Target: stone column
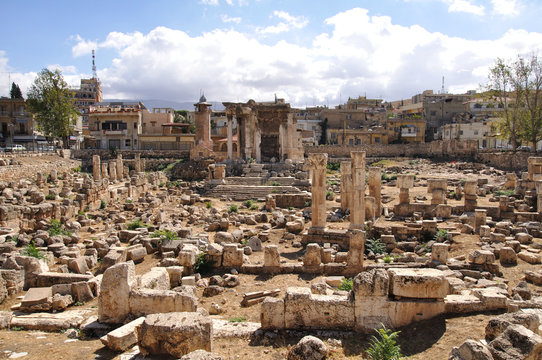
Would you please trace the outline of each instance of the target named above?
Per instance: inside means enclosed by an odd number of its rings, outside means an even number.
[[[529,157],[528,160],[528,180],[534,181],[538,180],[542,180],[542,157]]]
[[[326,183],[326,169],[328,156],[326,152],[321,154],[310,154],[307,160],[312,176],[312,183],[311,187],[312,197],[312,224],[311,229],[324,229],[326,225],[326,205],[325,201]]]
[[[117,178],[118,180],[122,180],[123,176],[123,163],[122,154],[118,154],[116,161],[116,166]]]
[[[369,167],[368,181],[369,183],[369,195],[375,199],[375,217],[377,218],[381,216],[382,209],[381,198],[381,167]]]
[[[427,181],[428,187],[427,191],[432,194],[431,204],[436,205],[442,204],[446,204],[447,180],[445,179],[428,179]]]
[[[209,164],[208,167],[208,180],[213,180],[215,177],[215,173],[214,175],[215,169],[215,164]]]
[[[108,165],[107,163],[102,163],[101,166],[101,177],[102,179],[106,179],[109,178]]]
[[[535,182],[537,197],[537,211],[540,213],[542,213],[542,180],[538,180]]]
[[[140,174],[141,170],[140,155],[141,154],[137,153],[134,158],[134,164],[135,172]]]
[[[233,117],[230,113],[227,116],[227,144],[228,160],[232,161],[233,159]]]
[[[116,181],[117,177],[116,161],[112,161],[110,162],[109,163],[109,173],[110,181],[112,182]]]
[[[481,227],[481,226],[486,225],[487,215],[487,210],[483,209],[475,209],[475,232],[478,233]]]
[[[465,182],[464,187],[464,198],[465,196],[464,203],[465,211],[470,212],[474,211],[477,206],[477,194],[478,182],[475,180],[469,180]]]
[[[254,146],[255,158],[256,162],[261,163],[261,132],[258,126],[254,130]]]
[[[349,248],[347,262],[348,267],[363,267],[364,254],[365,236],[365,231],[359,230],[354,228],[351,232],[349,243]]]
[[[341,183],[340,187],[341,195],[341,208],[343,212],[347,211],[351,207],[352,197],[352,172],[351,174],[352,167],[350,161],[342,161],[340,165],[341,177]]]
[[[399,204],[408,204],[410,203],[409,198],[409,189],[413,187],[414,185],[414,175],[408,174],[399,174],[397,177],[397,188],[398,186],[400,190],[399,199]]]
[[[93,155],[92,159],[93,171],[93,176],[94,180],[101,180],[102,176],[101,175],[100,155]]]
[[[215,170],[214,174],[215,178],[216,179],[220,180],[225,179],[226,173],[226,165],[222,164],[218,164],[216,165],[215,166]]]
[[[352,184],[353,192],[350,216],[350,227],[356,229],[360,229],[364,228],[365,216],[365,157],[366,153],[361,151],[351,152],[352,170]]]

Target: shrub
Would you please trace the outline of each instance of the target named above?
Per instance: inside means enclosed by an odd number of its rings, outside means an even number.
[[[18,241],[18,237],[19,235],[17,234],[15,235],[14,235],[10,237],[8,237],[10,236],[6,237],[6,241],[9,241],[17,243]]]
[[[134,230],[138,228],[148,227],[149,226],[141,221],[141,220],[137,219],[139,220],[135,220],[127,224],[127,230]]]
[[[105,209],[107,206],[107,202],[103,200],[101,200],[100,205],[100,209]]]
[[[369,349],[366,350],[367,354],[371,360],[399,360],[403,358],[401,353],[400,346],[396,342],[399,335],[400,331],[392,332],[392,330],[387,328],[381,323],[382,328],[375,330],[379,336],[372,336],[371,343]]]
[[[438,241],[441,239],[446,239],[448,232],[448,231],[443,229],[439,229],[435,234],[433,238],[433,240]]]
[[[334,163],[328,163],[326,167],[327,167],[328,170],[334,171],[338,171],[340,168],[340,163],[338,162]]]
[[[327,191],[326,192],[326,198],[333,196],[333,192],[329,190]]]
[[[353,288],[353,279],[351,278],[344,278],[338,288],[340,290],[347,291],[351,291]]]
[[[259,208],[260,207],[256,204],[252,204],[250,208],[250,210],[258,210]]]
[[[212,209],[213,207],[212,202],[210,201],[206,201],[205,204],[207,209]]]
[[[306,207],[310,207],[312,206],[312,202],[313,201],[309,200],[305,202],[304,205],[305,209]]]
[[[162,230],[158,230],[154,231],[151,235],[152,238],[156,238],[163,237],[167,240],[174,240],[178,239],[178,237],[176,233],[170,230],[164,229]]]
[[[238,211],[238,205],[234,204],[232,204],[231,206],[230,204],[229,211],[231,213],[237,213]]]
[[[210,260],[205,257],[205,253],[201,252],[203,253],[198,254],[194,267],[194,272],[197,273],[203,274],[207,273],[211,270],[213,265],[213,261]]]
[[[23,252],[25,256],[29,256],[39,259],[41,259],[45,257],[43,255],[35,245],[34,241],[33,241],[25,247]]]
[[[76,166],[78,167],[72,168],[73,173],[74,172],[81,172],[82,168],[81,170],[81,166]]]
[[[246,322],[247,320],[246,316],[240,316],[236,317],[233,317],[228,319],[229,322],[235,323]]]
[[[251,208],[251,207],[253,203],[253,201],[249,199],[249,200],[244,201],[243,204],[244,204],[246,208]]]
[[[409,163],[409,165],[414,165],[418,164],[418,161],[416,160],[410,160]]]
[[[496,191],[495,190],[494,195],[499,196],[513,196],[514,194],[514,190],[510,190],[500,189]]]
[[[279,182],[275,181],[274,180],[271,184],[271,186],[280,186],[281,184]]]
[[[47,200],[55,200],[56,198],[56,196],[54,194],[50,193],[46,195],[45,198]]]
[[[172,181],[168,183],[167,182],[167,187],[172,187],[177,188],[181,186],[181,182],[177,180],[173,181]]]
[[[48,231],[48,232],[50,236],[63,235],[70,236],[71,232],[67,230],[64,229],[60,221],[58,220],[53,219],[50,221],[50,225]]]
[[[389,263],[393,262],[394,258],[389,255],[386,255],[383,259],[384,263],[389,264]]]
[[[397,179],[397,174],[393,174],[389,175],[386,173],[382,173],[381,178],[382,180],[387,181],[392,181]]]
[[[383,243],[378,239],[373,239],[369,238],[366,242],[365,247],[365,251],[367,254],[371,252],[376,255],[381,254],[382,254],[386,251],[386,247],[384,243]]]

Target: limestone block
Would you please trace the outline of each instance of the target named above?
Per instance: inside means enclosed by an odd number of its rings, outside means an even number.
[[[140,317],[110,332],[104,337],[107,340],[101,342],[109,348],[114,351],[123,352],[127,350],[137,343],[136,328],[140,326],[146,318]]]
[[[121,263],[108,268],[103,275],[98,303],[99,321],[103,323],[122,323],[130,312],[129,299],[129,295],[132,288],[136,283],[135,268],[134,262]]]
[[[486,327],[485,332],[485,339],[489,342],[493,340],[505,331],[507,327],[513,324],[521,325],[534,332],[537,333],[540,325],[540,320],[537,314],[531,313],[520,312],[510,313],[504,314],[490,319]]]
[[[222,243],[230,243],[234,242],[234,239],[232,234],[227,232],[218,232],[215,234],[214,241],[214,242],[219,244]]]
[[[445,313],[445,303],[442,301],[420,301],[418,300],[414,301],[403,300],[399,301],[390,301],[387,308],[388,312],[388,317],[390,320],[391,326],[395,328],[405,326],[414,322],[430,319],[441,314]]]
[[[515,238],[518,241],[522,244],[530,244],[532,241],[532,237],[530,234],[521,232],[520,233],[516,233]]]
[[[210,352],[200,349],[201,350],[196,350],[188,354],[181,357],[180,360],[224,360],[224,358],[220,356]]]
[[[406,269],[395,268],[388,270],[390,278],[390,294],[401,297],[416,298],[424,298],[443,299],[449,292],[449,285],[442,271],[434,269]]]
[[[285,300],[277,298],[268,296],[263,300],[261,307],[260,320],[262,329],[284,329],[285,326],[284,301]]]
[[[83,282],[75,282],[71,284],[71,293],[75,301],[82,302],[87,302],[93,299],[94,297],[89,285],[87,282],[81,281]]]
[[[354,278],[353,285],[354,296],[356,300],[361,298],[369,296],[388,296],[389,280],[389,276],[387,271],[383,269],[373,269],[373,270],[361,272]]]
[[[448,257],[448,250],[449,246],[447,244],[439,243],[434,243],[431,249],[432,261],[437,261],[443,264],[446,264]]]
[[[468,338],[465,342],[458,347],[453,347],[450,353],[448,360],[494,360],[489,350],[486,346],[479,342]]]
[[[21,300],[20,310],[28,312],[47,311],[51,310],[52,300],[52,287],[36,287],[34,288],[30,288],[25,295],[22,301]]]
[[[182,250],[181,252],[180,250],[178,257],[180,265],[187,268],[191,268],[195,265],[196,261],[196,252],[189,250]]]
[[[223,252],[223,246],[219,244],[213,243],[209,243],[207,246],[207,254],[213,256],[222,256]]]
[[[470,262],[474,264],[491,264],[495,262],[495,256],[493,252],[492,251],[484,250],[475,250],[474,252],[470,253],[468,257],[469,261]]]
[[[435,216],[438,218],[446,219],[451,217],[452,213],[452,206],[448,205],[440,204],[435,208]]]
[[[312,243],[307,245],[305,255],[303,259],[303,263],[305,267],[310,267],[319,266],[321,263],[321,249],[319,245],[314,243]]]
[[[285,328],[290,329],[315,329],[338,328],[346,330],[354,328],[354,303],[349,300],[347,296],[331,295],[320,295],[312,294],[310,288],[291,287],[287,289],[285,299]]]
[[[491,232],[491,228],[490,227],[486,225],[482,225],[481,227],[480,225],[480,237],[490,237]]]
[[[253,236],[248,239],[247,245],[252,251],[257,252],[262,251],[262,242],[259,237]]]
[[[517,255],[515,251],[510,247],[502,247],[499,251],[499,260],[502,266],[503,265],[516,265],[517,263]]]
[[[177,313],[157,314],[153,314],[149,315],[138,329],[138,344],[140,351],[143,355],[153,354],[154,355],[168,354],[176,357],[181,357],[195,350],[202,349],[208,351],[212,351],[213,339],[213,328],[211,319],[198,313],[175,312]]]
[[[280,256],[277,245],[267,245],[264,249],[264,267],[279,267],[280,265]]]
[[[489,343],[489,349],[495,360],[522,359],[531,359],[533,360],[542,358],[542,337],[521,325],[509,325],[505,331],[494,340]]]
[[[238,248],[236,244],[225,244],[223,250],[222,266],[227,267],[241,267],[243,264],[243,250]]]
[[[405,189],[409,189],[414,187],[414,175],[406,174],[399,174],[397,177],[397,187],[400,188]]]
[[[292,347],[288,353],[287,360],[322,360],[326,358],[328,351],[327,347],[323,341],[313,336],[309,335],[302,338],[296,345]]]
[[[79,274],[85,274],[89,269],[87,265],[87,263],[84,257],[80,257],[73,259],[69,260],[68,264],[68,268],[73,272]]]
[[[142,262],[147,254],[147,251],[145,247],[141,246],[139,247],[132,248],[127,250],[127,260],[130,261],[130,260],[134,262],[134,263],[138,263]]]
[[[180,284],[182,276],[184,269],[184,267],[180,266],[170,266],[165,268],[167,271],[169,276],[170,282],[170,288],[174,288],[178,286]]]
[[[376,296],[372,297],[368,296],[369,297],[357,297],[355,300],[355,330],[370,333],[375,329],[379,329],[383,323],[388,328],[392,327],[392,322],[389,316],[389,310],[390,302],[387,296]]]
[[[293,221],[291,221],[286,223],[286,229],[287,231],[292,233],[297,234],[301,233],[304,229],[304,223],[302,219],[297,219]]]
[[[165,267],[153,267],[139,278],[138,288],[143,288],[157,290],[170,290],[170,283],[169,274]]]
[[[193,312],[197,310],[197,298],[191,293],[187,291],[183,292],[168,290],[139,289],[130,292],[129,305],[132,315],[136,316],[140,316],[157,313],[180,312]]]
[[[529,263],[532,264],[540,264],[541,262],[541,258],[539,254],[532,253],[527,251],[522,251],[516,255],[524,261]]]

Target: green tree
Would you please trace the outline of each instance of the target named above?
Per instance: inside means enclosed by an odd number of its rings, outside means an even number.
[[[532,151],[536,151],[536,146],[538,141],[542,140],[542,62],[535,54],[526,59],[520,56],[514,64],[514,70],[515,76],[514,81],[516,90],[522,116],[520,118],[520,133],[522,138],[532,144]]]
[[[319,144],[323,145],[327,144],[327,135],[328,119],[326,118],[322,121],[321,126],[321,136]]]
[[[509,139],[513,149],[517,148],[518,142],[520,136],[519,131],[519,107],[513,105],[518,102],[512,97],[516,95],[513,85],[513,71],[511,65],[499,57],[491,68],[488,76],[489,82],[487,86],[487,93],[491,101],[495,101],[501,110],[495,113],[499,120],[496,125],[501,137]]]
[[[12,84],[10,92],[10,98],[13,99],[23,99],[23,96],[21,91],[19,85],[12,82]]]
[[[65,147],[67,147],[69,137],[72,125],[74,124],[79,112],[74,105],[73,95],[59,70],[52,71],[44,68],[37,76],[27,95],[28,110],[34,115],[38,128],[47,136],[51,136],[57,138],[62,138]]]

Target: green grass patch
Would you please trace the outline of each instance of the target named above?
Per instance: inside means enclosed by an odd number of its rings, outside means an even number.
[[[149,227],[148,226],[148,225],[140,220],[138,219],[139,220],[135,220],[127,224],[127,230],[135,230],[139,228]]]
[[[167,240],[174,240],[178,239],[178,235],[174,232],[170,230],[164,229],[160,230],[155,230],[151,235],[152,238],[159,238],[163,237]]]
[[[213,207],[213,205],[211,201],[207,201],[206,200],[205,205],[207,209],[212,209]]]
[[[44,256],[35,245],[34,241],[31,242],[31,243],[26,246],[23,250],[23,254],[27,256],[33,257],[39,259],[45,258],[44,257]]]
[[[499,196],[513,196],[515,192],[512,190],[500,189],[496,191],[495,190],[494,195]]]
[[[204,274],[210,272],[213,266],[214,262],[208,259],[205,255],[205,253],[201,252],[203,253],[198,254],[194,267],[194,272],[197,273]]]
[[[47,200],[55,200],[56,198],[56,196],[54,194],[50,193],[46,195],[45,198]]]
[[[326,168],[331,171],[338,171],[340,168],[340,163],[338,162],[334,163],[327,163]]]
[[[382,160],[372,163],[371,166],[378,166],[382,167],[395,166],[397,163],[395,161],[387,159],[382,159]]]
[[[228,210],[231,213],[237,213],[238,211],[238,205],[234,204],[230,205],[230,206]]]
[[[232,323],[237,323],[246,322],[247,320],[246,316],[238,316],[236,317],[232,317],[227,320]]]
[[[71,236],[71,232],[65,229],[64,228],[59,220],[52,219],[50,222],[50,226],[49,227],[48,232],[50,236],[62,235]]]

